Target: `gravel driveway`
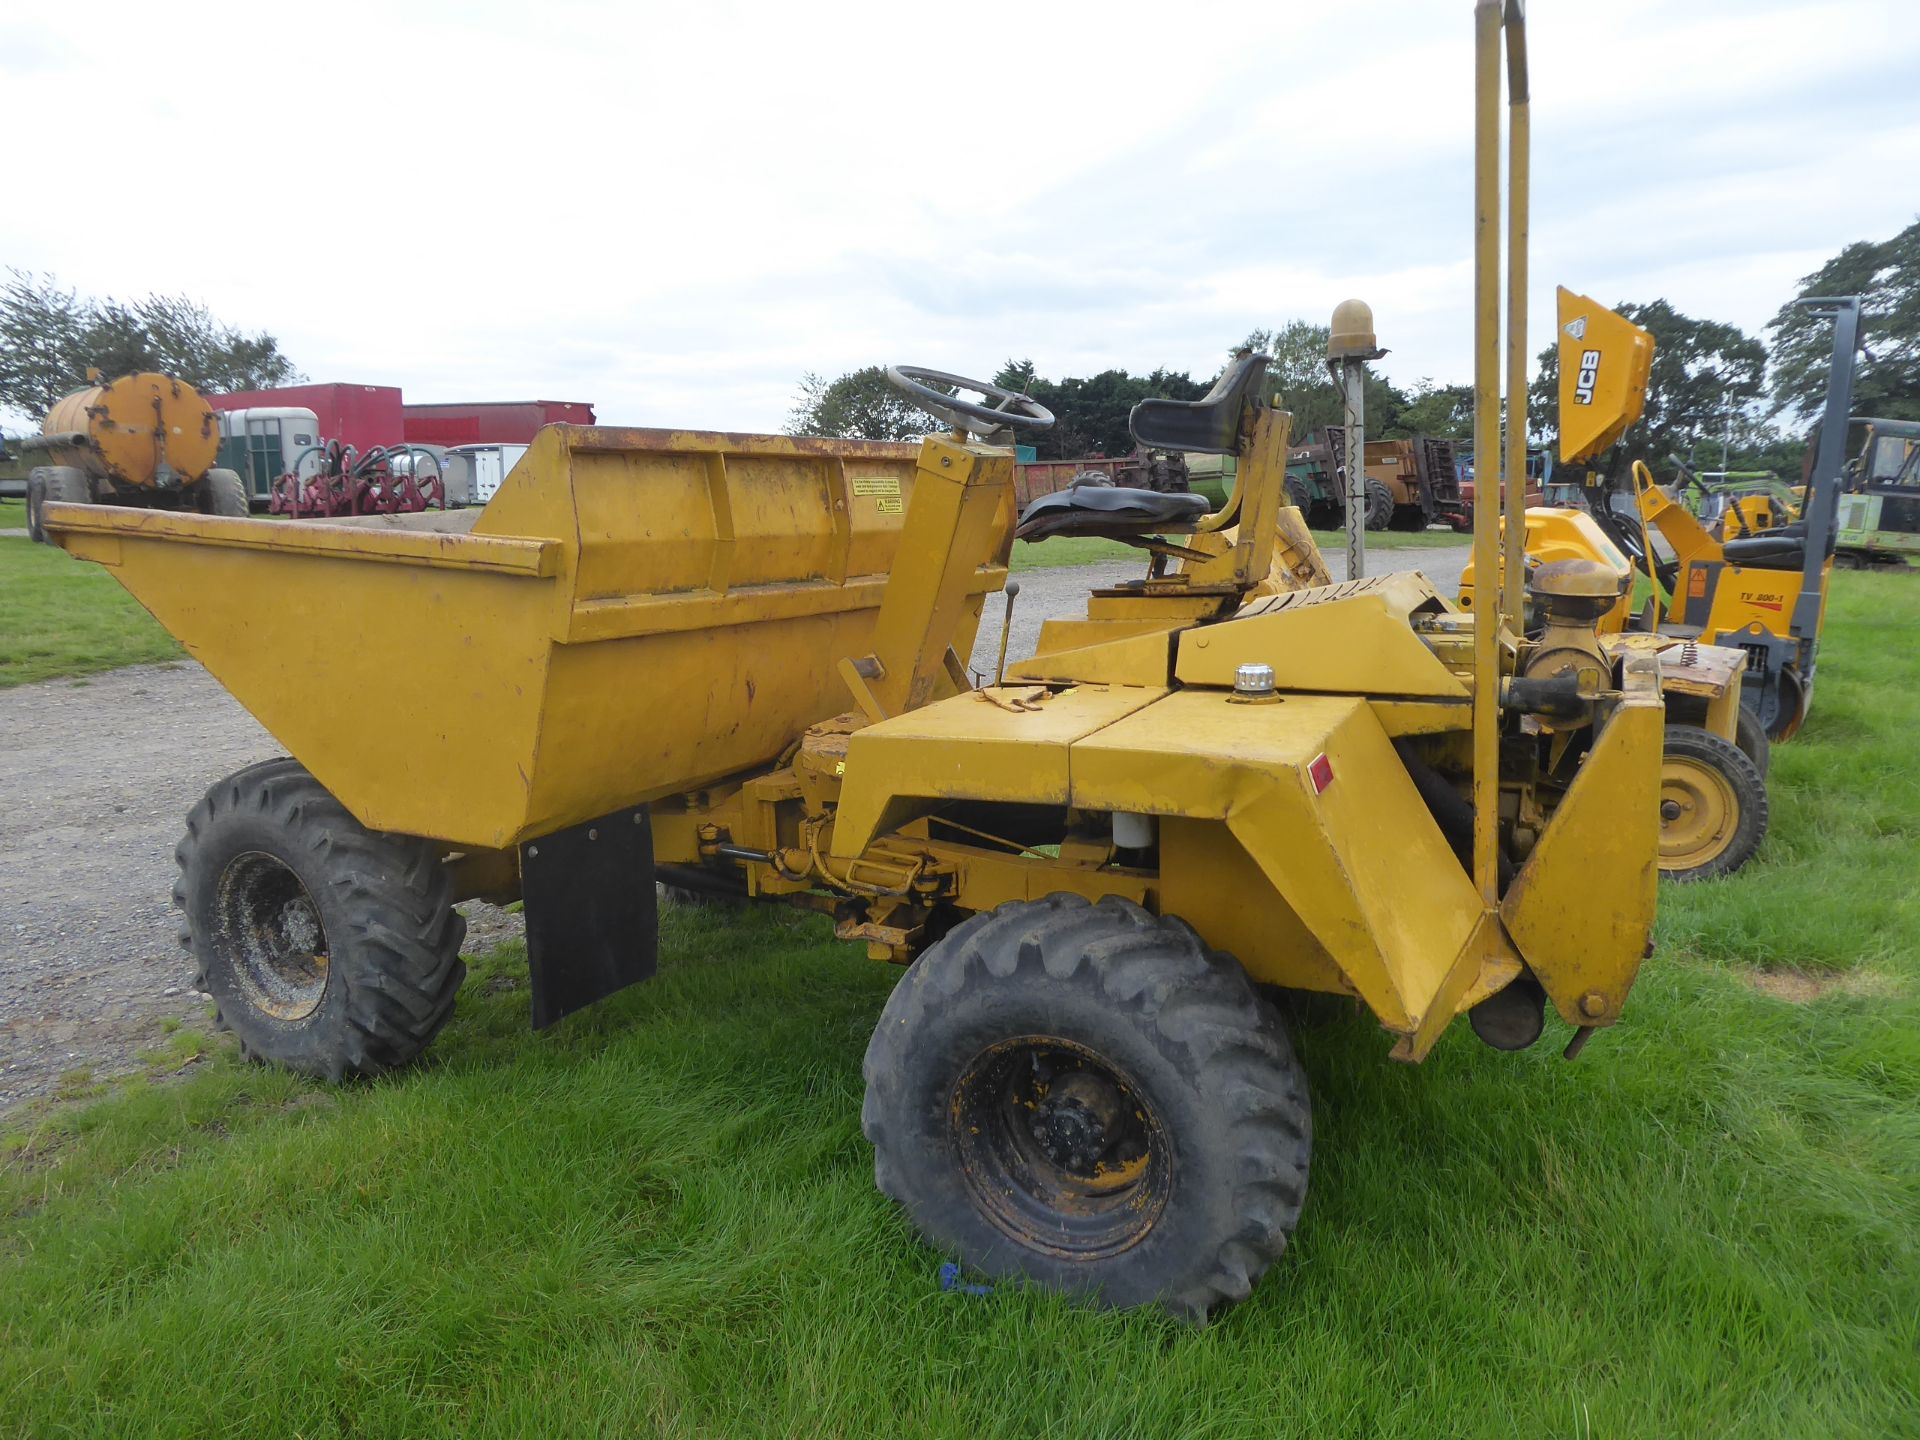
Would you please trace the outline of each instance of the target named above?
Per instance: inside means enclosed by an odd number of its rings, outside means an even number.
[[[165,1021],[210,1031],[209,1003],[191,988],[191,966],[180,949],[170,896],[176,870],[172,856],[185,814],[213,782],[237,768],[280,752],[266,732],[196,663],[181,662],[0,690],[0,796],[0,850],[9,860],[0,876],[0,1112],[55,1089],[68,1072],[87,1071],[97,1078],[137,1068],[136,1053],[159,1045]],[[1023,572],[1010,655],[1030,655],[1044,617],[1082,614],[1088,589],[1142,573],[1131,563]],[[1465,546],[1376,554],[1378,569],[1421,568],[1450,594],[1467,554]],[[476,902],[468,905],[470,954],[518,933],[519,918]],[[998,645],[1000,604],[990,601],[973,664],[990,670]]]

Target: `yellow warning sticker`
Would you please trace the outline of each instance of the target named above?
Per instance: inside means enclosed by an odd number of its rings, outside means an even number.
[[[849,479],[854,496],[872,497],[889,496],[898,498],[901,494],[900,477],[889,475],[855,476]]]
[[[898,496],[890,498],[881,498],[876,500],[875,507],[877,512],[883,514],[896,515],[904,513],[904,500]]]
[[[837,776],[844,776],[845,772],[845,761],[840,761],[835,764],[834,774]]]

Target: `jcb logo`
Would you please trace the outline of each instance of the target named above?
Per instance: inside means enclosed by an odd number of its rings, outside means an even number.
[[[1575,395],[1577,403],[1590,406],[1593,400],[1601,354],[1597,349],[1589,349],[1582,352],[1577,377]]]

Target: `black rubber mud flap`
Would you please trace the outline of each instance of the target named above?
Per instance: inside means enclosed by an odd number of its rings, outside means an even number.
[[[657,968],[657,908],[649,816],[645,807],[632,807],[526,843],[521,846],[522,890],[531,978],[533,1028],[539,1030],[634,983],[653,977]]]

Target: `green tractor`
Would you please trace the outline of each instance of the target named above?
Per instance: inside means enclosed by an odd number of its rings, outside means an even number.
[[[1856,569],[1906,566],[1912,556],[1920,555],[1920,422],[1877,418],[1855,418],[1853,425],[1865,428],[1859,450],[1847,468],[1838,500],[1835,565]]]

